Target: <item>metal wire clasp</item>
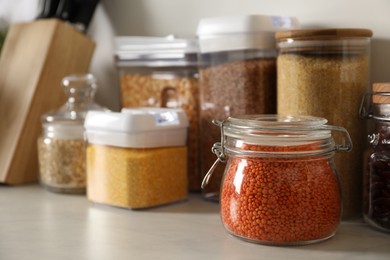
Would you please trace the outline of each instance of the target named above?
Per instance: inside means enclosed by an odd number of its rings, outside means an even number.
[[[221,129],[221,141],[213,144],[211,150],[217,157],[216,161],[215,161],[206,174],[203,179],[201,186],[202,190],[207,185],[213,173],[219,162],[225,163],[226,161],[226,157],[224,151],[225,138],[224,131],[224,121],[213,120],[212,123],[220,127]]]
[[[374,117],[373,116],[372,111],[372,107],[371,100],[372,96],[376,94],[377,93],[372,92],[368,92],[367,94],[366,92],[362,98],[359,109],[359,114],[360,118],[365,119]]]

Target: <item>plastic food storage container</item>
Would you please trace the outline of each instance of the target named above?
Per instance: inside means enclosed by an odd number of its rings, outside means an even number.
[[[344,208],[343,217],[347,219],[361,216],[362,166],[358,163],[363,161],[365,126],[364,121],[359,119],[358,114],[361,97],[369,90],[370,42],[372,31],[364,29],[315,29],[311,30],[296,30],[277,32],[276,37],[279,49],[277,68],[278,95],[277,110],[278,114],[309,115],[327,118],[330,124],[342,126],[348,130],[354,143],[354,151],[348,154],[336,154],[335,161],[340,173],[341,183],[343,192]]]
[[[360,113],[362,117],[372,121],[372,128],[369,133],[368,138],[368,146],[365,154],[363,180],[363,214],[365,222],[375,229],[386,232],[390,232],[390,83],[373,83],[373,92],[367,93],[363,98]]]
[[[321,241],[332,237],[335,233],[341,219],[342,203],[338,179],[333,160],[334,151],[349,151],[353,148],[348,134],[344,128],[326,125],[327,119],[305,116],[249,115],[228,118],[225,122],[216,121],[221,129],[222,133],[221,143],[214,143],[213,150],[220,161],[227,161],[222,182],[220,203],[221,207],[221,218],[224,226],[230,234],[251,242],[276,245],[292,245],[307,244]],[[338,143],[332,136],[332,131],[337,132]]]
[[[193,191],[199,191],[201,179],[199,171],[199,110],[198,75],[197,53],[198,51],[197,41],[188,39],[179,39],[172,37],[119,37],[115,38],[116,45],[115,56],[115,60],[119,75],[122,107],[128,108],[145,107],[153,107],[182,108],[186,113],[189,121],[188,144],[189,153],[188,164],[189,189]]]
[[[90,110],[106,110],[94,103],[94,96],[97,89],[97,83],[95,77],[91,74],[74,74],[66,77],[62,80],[62,85],[67,97],[67,102],[59,110],[50,112],[42,116],[42,124],[43,132],[37,143],[40,175],[40,183],[47,189],[54,192],[69,193],[85,193],[86,185],[85,154],[84,127],[84,121],[86,113]]]
[[[278,30],[296,28],[297,20],[290,17],[255,15],[237,16],[206,18],[200,20],[197,31],[200,51],[199,61],[200,65],[200,76],[199,81],[201,93],[200,128],[201,140],[201,173],[203,177],[214,161],[214,156],[209,149],[220,134],[220,130],[211,124],[213,119],[223,120],[230,116],[241,114],[251,114],[276,113],[276,59],[277,53],[274,33]],[[215,170],[213,177],[203,191],[206,199],[218,201],[223,168],[218,166]]]
[[[153,207],[186,199],[188,191],[187,174],[187,149],[186,144],[188,121],[184,111],[180,109],[154,108],[141,108],[137,109],[124,109],[120,112],[88,112],[85,122],[86,135],[88,144],[87,149],[87,173],[88,179],[87,198],[94,202],[120,207],[136,209]]]

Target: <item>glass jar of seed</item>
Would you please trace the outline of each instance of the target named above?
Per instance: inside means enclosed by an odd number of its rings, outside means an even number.
[[[201,104],[200,115],[200,142],[201,174],[203,178],[215,159],[210,149],[213,143],[220,135],[220,130],[211,124],[213,119],[223,120],[228,117],[241,114],[268,113],[274,114],[276,110],[276,58],[277,52],[274,37],[274,32],[283,29],[291,29],[297,26],[297,20],[289,17],[257,15],[235,16],[205,18],[199,21],[197,33],[199,41],[200,55],[199,59],[200,67],[199,71],[200,97]],[[205,199],[218,202],[223,167],[217,166],[211,179],[202,191]]]
[[[353,147],[348,133],[345,128],[327,125],[327,119],[307,116],[257,115],[242,115],[244,116],[231,117],[224,121],[213,121],[220,126],[222,141],[214,144],[213,149],[219,160],[226,163],[221,189],[220,203],[221,207],[221,219],[224,226],[229,233],[244,240],[267,245],[296,245],[309,244],[322,241],[334,236],[341,219],[342,205],[340,188],[333,158],[336,151],[350,151]]]
[[[363,216],[366,223],[376,229],[385,232],[390,232],[390,83],[373,83],[373,92],[369,92],[364,95],[360,112],[362,118],[370,119],[372,123],[367,140],[368,146],[365,153],[363,173]]]
[[[350,134],[354,144],[354,150],[348,154],[337,154],[334,160],[339,170],[343,195],[343,215],[344,219],[360,217],[361,213],[362,167],[364,146],[365,122],[359,119],[358,114],[361,97],[369,89],[369,71],[371,31],[366,29],[314,29],[312,30],[303,30],[281,31],[276,33],[276,38],[280,52],[277,61],[277,114],[310,115],[327,118],[330,124],[338,125],[346,128]]]
[[[67,97],[67,102],[59,110],[50,112],[42,116],[42,133],[37,142],[41,185],[50,191],[64,193],[85,193],[86,185],[85,153],[84,130],[84,122],[85,116],[88,110],[101,110],[101,107],[94,103],[94,96],[96,91],[97,85],[95,77],[91,74],[76,74],[65,77],[62,81],[62,85]]]

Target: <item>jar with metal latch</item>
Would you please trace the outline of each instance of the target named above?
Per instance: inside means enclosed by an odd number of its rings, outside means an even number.
[[[342,202],[339,182],[333,158],[336,151],[351,151],[352,143],[348,133],[344,128],[326,125],[327,119],[308,116],[256,115],[245,115],[229,118],[224,122],[214,121],[221,129],[221,143],[215,143],[212,149],[218,158],[213,167],[220,161],[227,161],[222,182],[220,199],[221,209],[221,218],[224,226],[229,233],[250,242],[272,245],[293,245],[308,244],[322,241],[334,236],[342,215]],[[212,166],[204,181],[206,183],[213,170]]]
[[[372,129],[368,135],[368,146],[365,153],[363,181],[363,215],[365,222],[374,228],[381,231],[390,232],[390,83],[375,83],[373,86],[373,92],[370,92],[363,96],[360,112],[361,117],[372,120]]]

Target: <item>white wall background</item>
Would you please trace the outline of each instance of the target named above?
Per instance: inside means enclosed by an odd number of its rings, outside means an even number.
[[[100,88],[97,94],[97,101],[103,105],[115,110],[119,109],[119,89],[116,71],[113,62],[113,45],[112,40],[115,35],[160,36],[171,34],[186,37],[194,36],[199,19],[206,17],[247,14],[261,14],[294,16],[298,18],[303,28],[315,27],[332,27],[369,28],[375,33],[372,42],[371,82],[390,82],[390,0],[279,0],[127,0],[101,0],[89,29],[89,35],[97,42],[97,46],[90,71],[95,74],[100,82]],[[0,0],[0,18],[5,17],[12,22],[16,21],[33,19],[37,0]]]

